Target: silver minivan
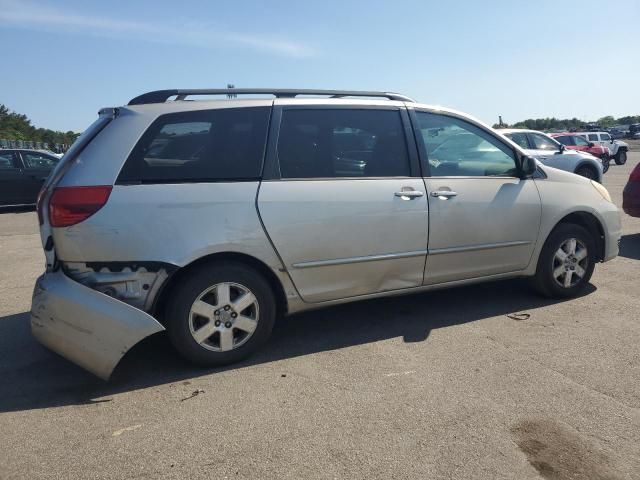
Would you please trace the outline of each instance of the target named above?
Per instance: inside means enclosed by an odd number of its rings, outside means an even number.
[[[351,301],[513,277],[530,277],[538,291],[554,297],[575,297],[589,281],[596,263],[616,257],[621,228],[619,214],[602,184],[539,164],[508,139],[475,119],[455,111],[423,105],[397,93],[344,91],[233,89],[238,98],[216,100],[209,97],[229,94],[228,90],[171,90],[151,92],[132,99],[127,106],[105,109],[65,155],[44,186],[37,204],[47,268],[35,285],[31,315],[32,333],[41,343],[106,380],[124,354],[143,338],[165,329],[174,347],[187,358],[202,365],[220,365],[244,359],[266,341],[278,316]],[[196,95],[207,95],[205,100],[190,101]]]

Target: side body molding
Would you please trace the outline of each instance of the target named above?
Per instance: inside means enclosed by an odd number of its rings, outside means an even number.
[[[91,289],[67,277],[62,271],[45,273],[36,282],[33,297],[31,315],[31,327],[34,337],[45,346],[103,379],[108,380],[119,361],[135,344],[150,335],[164,330],[163,326],[148,314],[127,304]]]

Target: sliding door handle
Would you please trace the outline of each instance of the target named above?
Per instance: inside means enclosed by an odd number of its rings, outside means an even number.
[[[423,192],[414,190],[407,190],[405,191],[395,192],[394,195],[401,198],[406,199],[412,199],[421,197],[425,194]]]

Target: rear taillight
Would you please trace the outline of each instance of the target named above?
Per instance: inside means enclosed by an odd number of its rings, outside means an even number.
[[[113,186],[82,186],[80,187],[59,187],[54,189],[49,202],[49,219],[52,227],[67,227],[83,221],[95,213],[106,204]]]
[[[634,182],[640,182],[640,164],[638,164],[634,169],[631,174],[629,180],[629,181]]]

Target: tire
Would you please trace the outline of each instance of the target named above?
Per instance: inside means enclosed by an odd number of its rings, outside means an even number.
[[[255,270],[241,263],[224,261],[206,264],[194,270],[172,293],[172,297],[167,305],[165,324],[170,341],[179,353],[191,362],[205,366],[218,366],[237,362],[249,356],[268,340],[275,322],[276,310],[274,294],[269,284],[262,275]],[[244,297],[247,293],[254,296]]]
[[[598,180],[598,172],[593,167],[584,165],[578,168],[575,172],[576,174],[592,180]]]
[[[624,150],[619,150],[615,157],[614,156],[616,165],[623,165],[626,163],[627,159],[627,152]]]
[[[545,296],[555,298],[570,298],[579,295],[583,290],[592,276],[595,265],[595,242],[589,232],[579,225],[567,223],[558,225],[548,237],[539,256],[536,273],[533,279],[533,284],[537,291]],[[571,254],[571,240],[575,240],[575,245]],[[566,260],[559,259],[566,254]],[[580,258],[583,253],[584,257]]]
[[[602,159],[603,173],[604,174],[609,170],[610,164],[610,158],[605,158],[607,159]]]

